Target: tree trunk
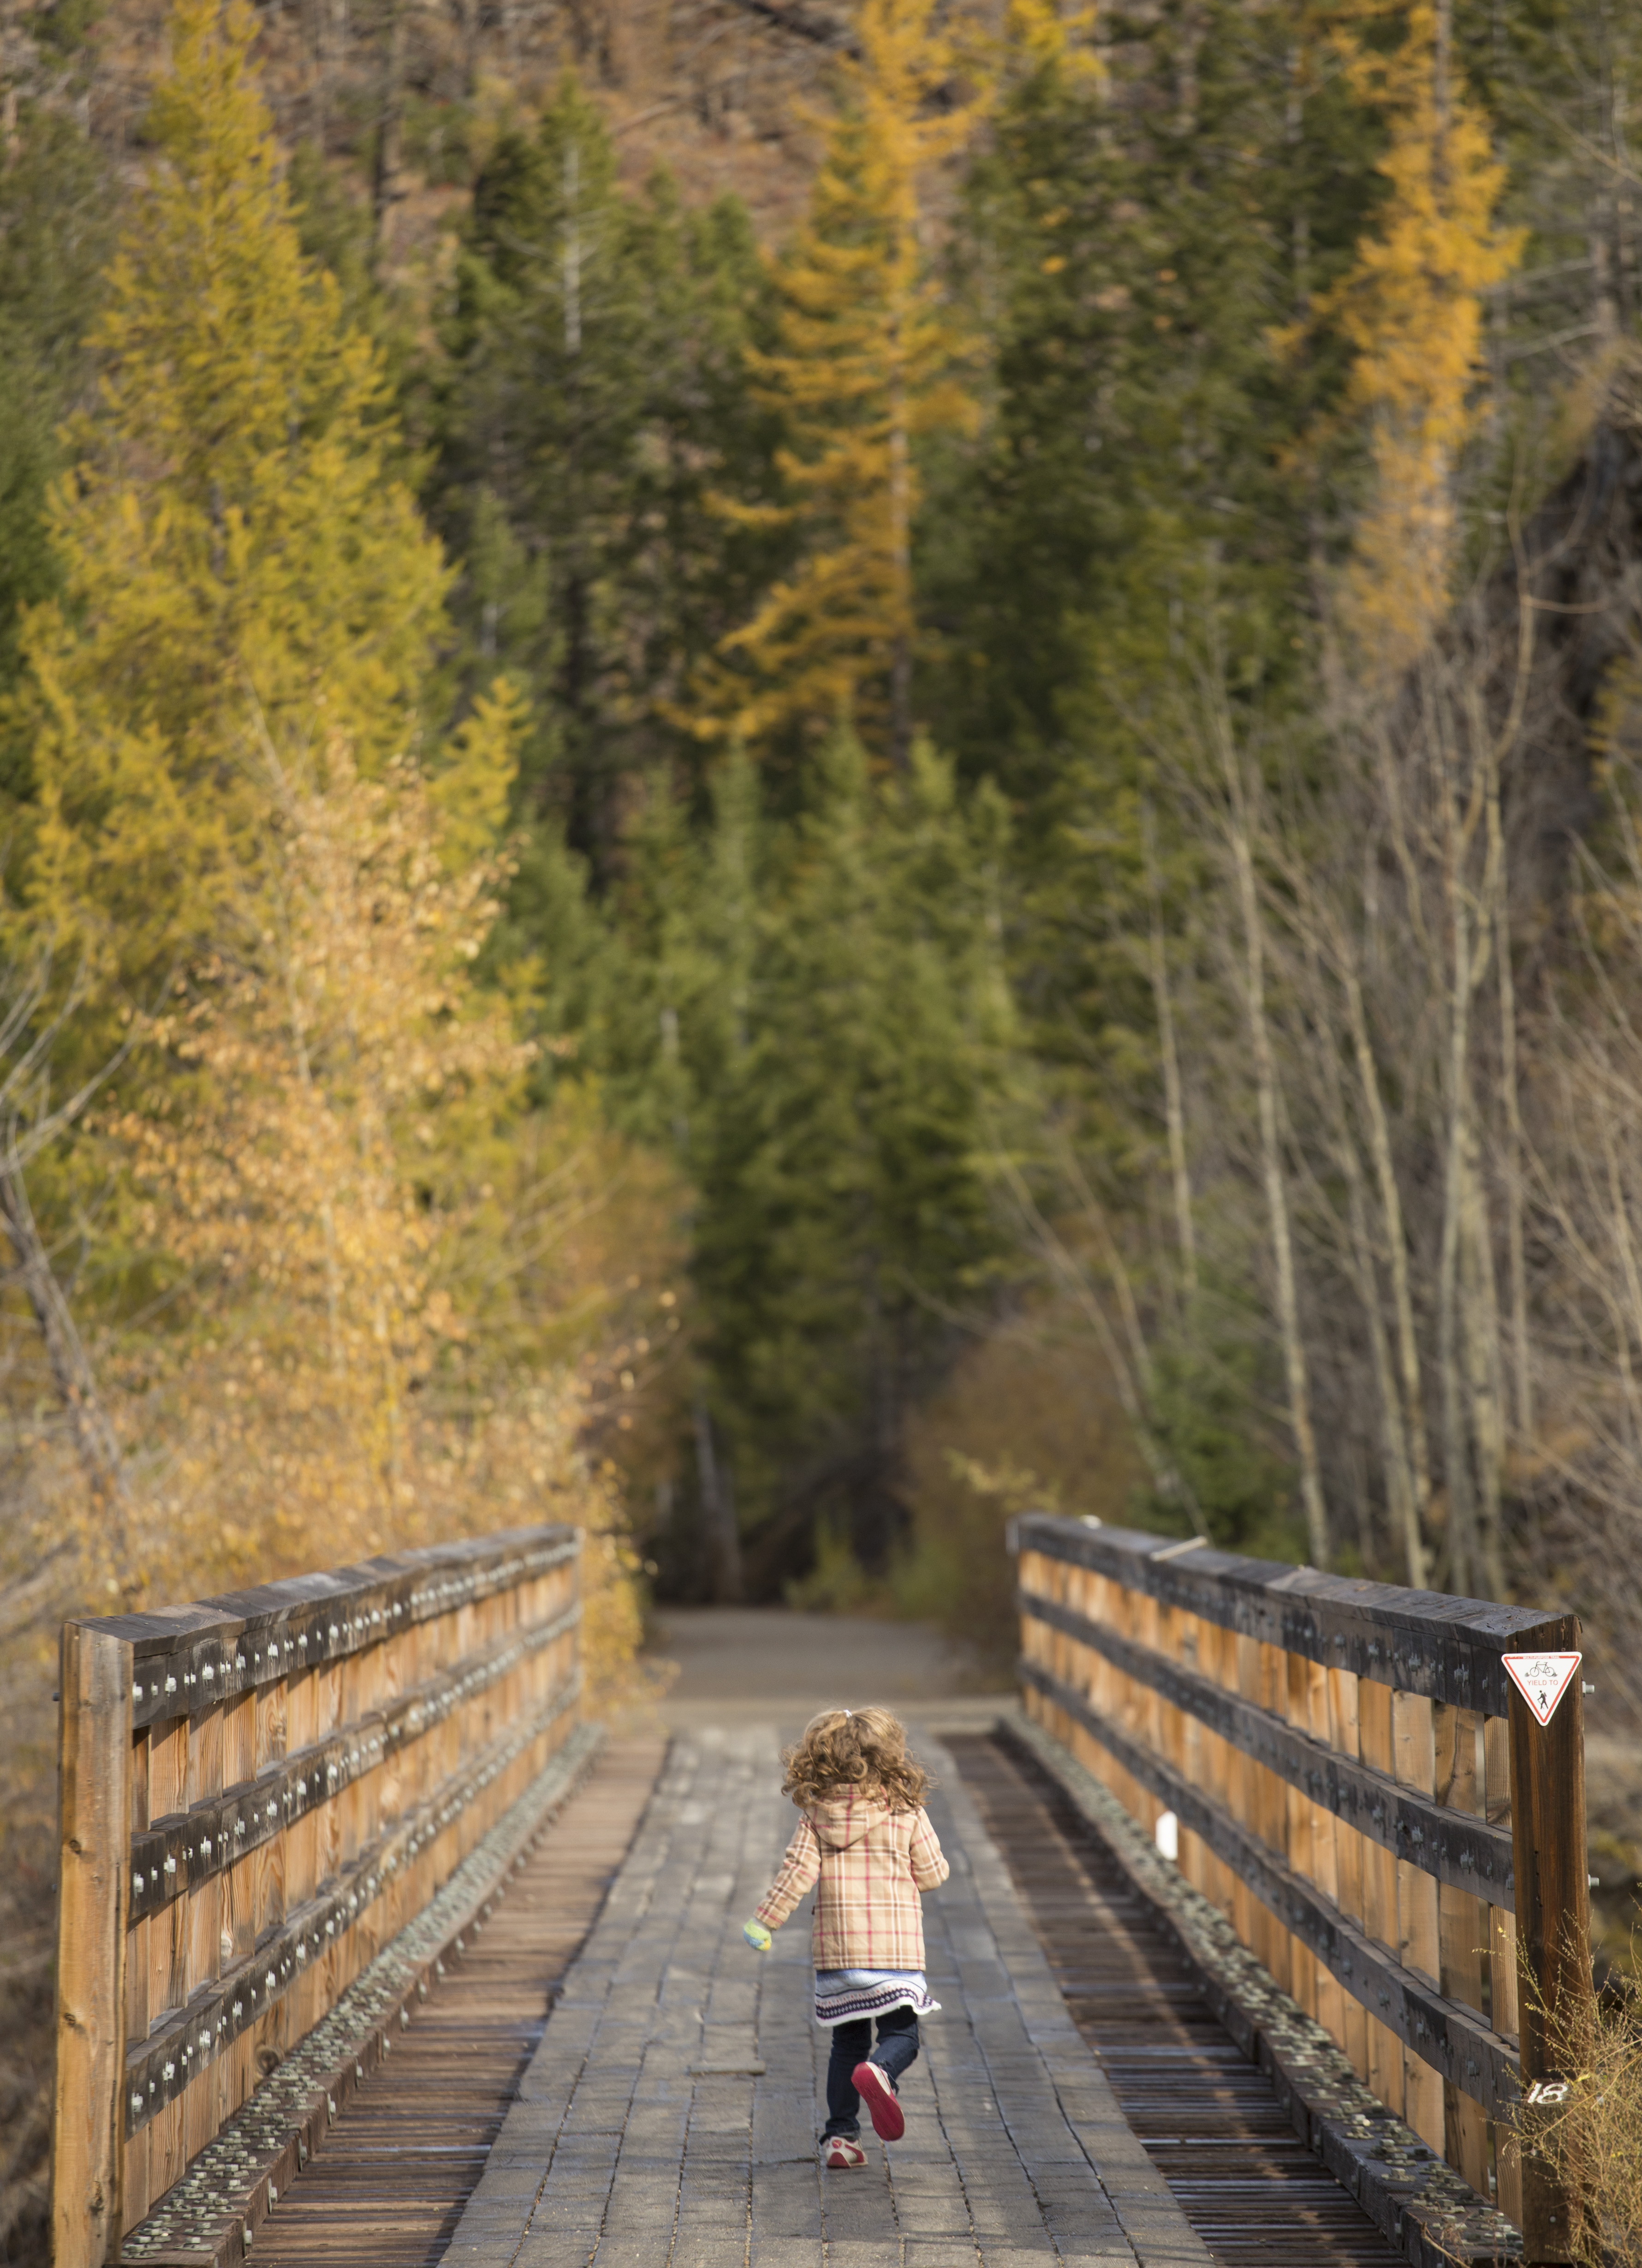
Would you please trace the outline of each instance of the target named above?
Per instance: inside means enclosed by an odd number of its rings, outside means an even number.
[[[1410,1490],[1403,1541],[1411,1587],[1424,1587],[1430,1573],[1426,1532],[1432,1484],[1424,1403],[1424,1388],[1409,1269],[1408,1241],[1386,1115],[1357,970],[1352,967],[1346,971],[1344,984],[1355,1057],[1384,1226],[1396,1330],[1403,1417],[1409,1449]]]
[[[1462,1205],[1460,1277],[1466,1373],[1480,1508],[1478,1546],[1481,1577],[1487,1595],[1499,1600],[1506,1594],[1502,1547],[1501,1491],[1505,1454],[1504,1401],[1500,1367],[1498,1299],[1486,1199],[1474,1118],[1468,1114],[1462,1164]]]
[[[1143,829],[1151,905],[1151,968],[1164,1088],[1166,1123],[1182,1280],[1189,1305],[1195,1299],[1197,1288],[1197,1256],[1181,1077],[1168,978],[1167,945],[1163,925],[1160,882],[1157,867],[1154,818],[1149,798],[1143,808]]]
[[[733,1604],[740,1602],[743,1585],[738,1529],[727,1473],[721,1471],[716,1452],[712,1419],[699,1390],[694,1398],[693,1417],[709,1582],[714,1603]]]
[[[1425,1575],[1425,1551],[1410,1460],[1404,1413],[1385,1325],[1370,1215],[1368,1187],[1331,1034],[1336,1020],[1320,964],[1319,924],[1303,895],[1299,902],[1306,926],[1306,966],[1312,990],[1316,1026],[1323,1039],[1320,1049],[1323,1086],[1334,1131],[1334,1148],[1346,1182],[1351,1263],[1367,1329],[1379,1408],[1388,1502],[1395,1532],[1402,1538],[1410,1587],[1423,1587]]]
[[[1288,1389],[1290,1422],[1300,1467],[1300,1490],[1312,1564],[1322,1569],[1329,1564],[1329,1537],[1309,1400],[1308,1372],[1300,1329],[1292,1236],[1278,1135],[1277,1075],[1265,1004],[1265,946],[1250,841],[1241,755],[1232,741],[1229,720],[1220,718],[1217,723],[1229,799],[1229,832],[1244,932],[1244,997],[1255,1079],[1263,1172],[1272,1247],[1279,1321]]]
[[[1524,1150],[1517,1056],[1516,1016],[1509,900],[1509,873],[1501,812],[1498,754],[1490,749],[1486,790],[1489,858],[1493,878],[1492,902],[1500,1020],[1501,1081],[1506,1118],[1505,1189],[1511,1295],[1514,1425],[1520,1442],[1525,1448],[1532,1434],[1533,1417],[1522,1194]],[[1527,660],[1519,662],[1519,675],[1526,685]],[[1532,611],[1523,608],[1531,637]]]
[[[16,1257],[18,1275],[39,1329],[57,1395],[70,1422],[77,1454],[90,1489],[93,1509],[114,1560],[123,1571],[130,1560],[128,1521],[132,1498],[119,1445],[100,1400],[92,1369],[33,1213],[12,1130],[0,1162],[0,1212]]]
[[[1447,1101],[1441,1240],[1439,1262],[1438,1315],[1450,1583],[1462,1594],[1475,1591],[1476,1548],[1475,1506],[1463,1394],[1460,1273],[1465,1202],[1463,1187],[1469,1106],[1469,1012],[1472,990],[1470,923],[1463,875],[1464,838],[1455,806],[1452,751],[1444,746],[1442,795],[1446,822],[1443,847],[1444,886],[1449,913],[1450,954],[1447,976],[1447,1057],[1443,1071]]]
[[[375,249],[379,257],[384,245],[387,209],[401,193],[398,187],[402,161],[403,95],[408,35],[407,0],[391,0],[379,96],[372,191],[372,206]]]

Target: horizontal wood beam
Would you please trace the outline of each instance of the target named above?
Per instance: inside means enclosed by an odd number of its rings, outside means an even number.
[[[1015,1547],[1091,1570],[1174,1608],[1292,1653],[1407,1692],[1501,1718],[1509,1716],[1511,1685],[1500,1659],[1506,1652],[1552,1650],[1563,1622],[1543,1611],[1408,1589],[1247,1557],[1204,1546],[1055,1515],[1032,1513],[1012,1522]]]
[[[561,1525],[509,1531],[504,1535],[384,1556],[353,1568],[263,1586],[158,1612],[94,1618],[83,1626],[128,1644],[132,1650],[133,1721],[137,1729],[185,1715],[302,1670],[356,1655],[404,1630],[533,1580],[576,1557],[579,1532]]]
[[[474,1699],[509,1672],[575,1627],[582,1616],[579,1601],[548,1623],[512,1631],[490,1649],[412,1690],[387,1710],[367,1712],[346,1727],[265,1768],[259,1775],[204,1799],[184,1812],[165,1815],[131,1837],[129,1927],[156,1914],[390,1761],[460,1705]]]
[[[1470,2009],[1427,1987],[1345,1920],[1332,1903],[1174,1769],[1109,1722],[1086,1698],[1027,1658],[1019,1662],[1020,1678],[1085,1729],[1135,1779],[1174,1812],[1179,1821],[1239,1874],[1256,1898],[1336,1977],[1346,1991],[1419,2057],[1496,2119],[1511,2120],[1520,2097],[1515,2047]]]
[[[1399,1785],[1388,1776],[1318,1742],[1277,1715],[1061,1603],[1022,1588],[1018,1600],[1021,1613],[1086,1646],[1278,1775],[1354,1830],[1439,1880],[1509,1911],[1515,1905],[1513,1830],[1447,1808]]]

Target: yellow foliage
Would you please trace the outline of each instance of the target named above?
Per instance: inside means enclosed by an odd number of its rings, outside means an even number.
[[[482,1223],[478,1160],[506,1171],[499,1135],[528,1061],[503,1003],[475,992],[467,972],[496,911],[489,869],[447,877],[425,787],[408,765],[363,782],[342,748],[331,750],[324,788],[287,777],[268,750],[280,816],[239,935],[190,968],[174,1007],[151,1023],[140,1094],[103,1125],[124,1152],[139,1203],[136,1233],[193,1287],[191,1328],[174,1336],[173,1535],[185,1536],[192,1503],[255,1550],[288,1557],[304,1543],[390,1531],[434,1513],[445,1473],[428,1442],[413,1484],[407,1426],[428,1404],[445,1350],[459,1348],[474,1323],[456,1288],[464,1241]]]
[[[495,853],[507,824],[511,795],[517,770],[517,751],[529,711],[526,698],[512,681],[499,677],[453,735],[445,764],[430,783],[430,794],[441,816],[441,839],[445,859],[458,868]]]
[[[1107,76],[1100,56],[1086,43],[1098,19],[1098,8],[1090,4],[1064,13],[1056,0],[1010,0],[1006,25],[1012,63],[1027,71],[1053,70],[1065,77],[1070,83],[1099,85]]]
[[[778,348],[750,357],[760,398],[783,416],[789,440],[777,459],[792,502],[773,511],[719,499],[725,516],[762,525],[785,520],[802,533],[801,563],[771,589],[752,619],[727,637],[699,687],[701,733],[756,742],[795,718],[829,725],[843,713],[883,714],[904,683],[915,631],[910,541],[920,494],[913,445],[929,434],[971,430],[979,413],[955,373],[963,349],[927,261],[921,187],[929,167],[961,147],[977,116],[976,103],[931,113],[931,98],[950,82],[959,62],[951,35],[935,26],[933,0],[865,0],[858,24],[860,59],[846,64],[806,225],[776,270],[781,304]]]
[[[1324,305],[1356,352],[1347,405],[1370,421],[1376,485],[1356,537],[1348,602],[1363,651],[1375,667],[1395,672],[1414,656],[1445,608],[1455,541],[1454,465],[1475,425],[1483,293],[1508,275],[1520,257],[1524,232],[1498,231],[1494,217],[1506,176],[1491,154],[1486,125],[1467,94],[1451,46],[1442,0],[1418,0],[1404,11],[1380,0],[1354,0],[1353,21],[1336,26],[1333,41],[1356,92],[1386,114],[1391,144],[1379,165],[1390,187],[1377,232],[1359,244],[1356,264]],[[1390,16],[1403,18],[1403,38],[1388,48],[1368,45],[1362,34]]]
[[[186,1598],[225,1584],[330,1565],[404,1542],[557,1518],[602,1535],[616,1524],[620,1499],[584,1450],[593,1387],[574,1359],[605,1322],[614,1256],[587,1233],[626,1162],[579,1099],[545,1113],[529,1102],[522,1002],[531,972],[482,984],[475,972],[494,924],[524,703],[499,681],[445,747],[428,748],[422,711],[437,676],[448,573],[397,468],[401,446],[377,350],[346,328],[335,282],[304,260],[249,55],[255,20],[242,0],[175,0],[169,71],[152,111],[157,163],[123,234],[99,335],[101,394],[77,430],[77,469],[51,507],[66,596],[27,622],[34,792],[19,806],[13,931],[69,939],[89,955],[93,990],[61,1050],[97,1067],[121,1031],[135,1049],[63,1160],[40,1167],[58,1224],[85,1191],[85,1282],[108,1291],[79,1312],[131,1491],[122,1531],[90,1515],[70,1444],[41,1423],[28,1447],[37,1544],[71,1538],[55,1572],[67,1602]],[[663,1204],[628,1214],[621,1275],[673,1233]],[[604,1657],[631,1652],[634,1609],[613,1592],[597,1618]],[[633,1571],[615,1548],[600,1564],[619,1591]]]
[[[256,22],[245,0],[177,0],[170,23],[172,71],[156,93],[151,122],[159,163],[133,196],[94,340],[103,372],[97,402],[74,425],[75,470],[51,499],[51,530],[66,595],[33,611],[25,628],[37,799],[23,806],[28,917],[92,950],[103,976],[151,980],[180,951],[210,933],[223,895],[239,889],[261,843],[266,791],[252,718],[287,753],[345,740],[363,772],[377,772],[412,739],[449,576],[395,463],[387,379],[376,347],[344,325],[335,280],[303,258],[268,114],[248,66]]]

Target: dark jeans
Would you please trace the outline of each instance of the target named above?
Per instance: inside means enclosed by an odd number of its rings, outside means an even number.
[[[888,2011],[878,2020],[878,2046],[872,2051],[872,2021],[865,2018],[836,2025],[833,2029],[827,2080],[828,2118],[821,2139],[858,2137],[860,2102],[850,2074],[862,2061],[869,2059],[883,2070],[893,2088],[918,2054],[918,2024],[915,2010],[903,2007]]]

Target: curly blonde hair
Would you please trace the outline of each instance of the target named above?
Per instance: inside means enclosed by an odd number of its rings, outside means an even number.
[[[782,1791],[801,1809],[852,1790],[884,1799],[893,1811],[918,1809],[931,1783],[929,1773],[908,1752],[906,1730],[898,1719],[887,1710],[873,1707],[858,1711],[825,1710],[808,1722],[798,1743],[782,1755],[784,1774]]]

